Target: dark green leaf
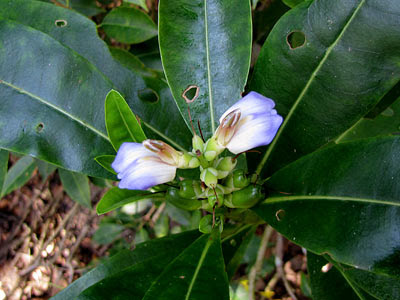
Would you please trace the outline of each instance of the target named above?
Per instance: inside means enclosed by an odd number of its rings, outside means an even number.
[[[96,15],[105,11],[101,8],[96,5],[96,0],[69,0],[69,7],[76,11],[89,17],[92,16]],[[58,0],[59,3],[66,5],[66,0]]]
[[[122,143],[127,142],[133,142],[140,143],[146,139],[146,137],[137,119],[122,96],[116,90],[111,90],[107,95],[105,102],[105,116],[106,126],[109,138],[115,150],[119,149]]]
[[[57,168],[58,167],[54,165],[44,161],[40,160],[37,159],[36,162],[37,168],[38,166],[39,174],[40,174],[42,178],[42,182],[44,182]]]
[[[168,264],[171,257],[178,255],[181,251],[190,245],[199,235],[198,230],[188,232],[150,241],[137,245],[134,251],[124,250],[112,257],[96,268],[83,276],[74,282],[65,289],[53,297],[52,300],[67,300],[74,299],[84,290],[102,280],[130,268],[134,269],[137,266],[142,264],[142,262],[153,258],[158,258],[159,254],[164,254],[165,259],[155,266],[161,266],[161,263]],[[114,295],[114,290],[105,290],[100,288],[100,292],[105,292],[105,299],[112,299]],[[129,286],[129,278],[127,278],[123,281]],[[93,290],[96,291],[97,287],[96,285]],[[146,274],[143,279],[148,278]],[[104,299],[102,297],[94,299]],[[110,298],[106,298],[108,294]],[[139,273],[138,275],[144,275]]]
[[[321,256],[316,255],[308,251],[307,256],[308,272],[310,275],[310,279],[312,294],[312,298],[315,300],[336,300],[340,299],[353,300],[358,300],[360,299],[349,283],[335,267],[329,264],[329,262]],[[326,267],[322,270],[325,265]]]
[[[135,73],[123,67],[113,59],[106,45],[97,35],[95,24],[83,16],[72,11],[43,2],[28,0],[0,0],[0,17],[1,21],[0,38],[0,59],[5,62],[0,67],[0,93],[3,100],[0,119],[8,124],[0,133],[0,146],[16,152],[27,153],[44,160],[71,170],[99,177],[110,177],[109,173],[104,170],[92,159],[96,156],[115,153],[106,136],[104,117],[104,100],[106,95],[113,87],[123,94],[128,103],[137,115],[152,128],[163,135],[168,137],[183,148],[187,145],[187,136],[183,142],[178,140],[184,133],[175,137],[174,132],[179,132],[183,120],[178,110],[173,102],[148,103],[139,99],[137,92],[146,88],[145,82]],[[157,112],[161,111],[168,113],[168,118]]]
[[[1,199],[3,185],[5,181],[7,174],[8,168],[9,152],[5,150],[1,149],[0,150],[0,197]]]
[[[31,177],[36,167],[35,161],[32,157],[28,156],[24,156],[17,161],[10,169],[7,174],[4,181],[1,193],[1,197],[8,194],[24,185]]]
[[[97,243],[101,245],[104,245],[112,243],[116,238],[118,238],[125,228],[123,225],[116,224],[112,223],[104,223],[99,226],[99,227],[93,236],[93,240]]]
[[[400,29],[398,22],[400,7],[397,0],[368,1],[364,0],[321,0],[319,1],[307,1],[297,6],[282,17],[270,33],[257,61],[250,89],[258,92],[275,100],[277,112],[284,117],[284,121],[274,140],[263,157],[257,168],[257,172],[268,176],[285,165],[335,139],[371,110],[388,91],[400,80],[400,52],[396,51],[400,46]],[[304,41],[303,45],[299,45],[300,40]]]
[[[143,12],[135,8],[125,7],[120,7],[111,11],[104,19],[101,25],[108,36],[122,43],[134,44],[143,42],[157,35],[157,26],[149,16]]]
[[[78,173],[59,168],[58,170],[62,184],[64,189],[71,199],[84,206],[91,208],[90,189],[88,176]]]
[[[318,254],[326,253],[336,261],[362,269],[400,276],[399,260],[400,254],[400,240],[396,237],[400,224],[400,137],[385,137],[360,140],[335,145],[308,155],[274,174],[266,183],[270,195],[263,203],[254,209],[263,219],[291,240]]]
[[[95,161],[101,165],[104,168],[110,172],[114,174],[116,174],[116,173],[111,166],[112,163],[115,159],[115,155],[101,155],[103,156],[99,156],[95,157]]]
[[[111,53],[114,58],[127,68],[134,71],[139,73],[144,76],[151,76],[156,74],[147,68],[140,60],[140,59],[131,53],[125,50],[118,48],[109,48]]]
[[[365,118],[372,119],[379,115],[395,102],[397,100],[400,98],[400,80],[390,91],[385,94],[385,95],[378,103],[365,117]]]
[[[145,191],[133,190],[119,189],[118,187],[114,187],[107,191],[107,192],[102,198],[97,205],[96,210],[98,214],[103,214],[113,210],[122,206],[129,203],[141,200],[159,197],[164,195],[160,194],[155,194]]]
[[[129,3],[135,4],[140,6],[141,7],[145,10],[148,11],[148,8],[146,4],[146,0],[123,0],[124,2]]]
[[[190,105],[191,113],[194,121],[199,120],[204,134],[208,138],[215,130],[215,125],[218,119],[229,106],[239,99],[247,78],[250,63],[251,45],[251,12],[250,1],[234,0],[161,0],[159,8],[159,36],[162,60],[166,76],[174,97],[188,125],[189,123],[187,108],[188,104],[183,97],[185,90],[192,86],[193,92],[198,86],[198,97]],[[186,97],[190,100],[194,99]]]
[[[282,0],[282,2],[284,2],[288,7],[292,8],[301,3],[307,0]]]

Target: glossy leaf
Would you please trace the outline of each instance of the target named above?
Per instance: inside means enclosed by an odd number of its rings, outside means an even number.
[[[101,8],[96,5],[96,0],[69,0],[69,7],[86,16],[90,17],[98,14],[104,12],[104,9]],[[66,0],[58,0],[59,3],[66,5]]]
[[[381,98],[400,80],[400,53],[394,49],[400,48],[400,28],[398,24],[398,16],[400,9],[396,0],[369,1],[363,0],[321,0],[319,1],[306,1],[291,10],[281,18],[269,35],[257,61],[250,89],[260,93],[275,100],[277,112],[284,117],[284,121],[274,140],[269,146],[257,168],[257,172],[267,176],[291,162],[333,140],[353,125],[378,103]]]
[[[9,152],[5,150],[1,149],[0,150],[0,198],[2,194],[2,190],[5,179],[7,175],[8,167],[9,156]]]
[[[36,166],[35,162],[33,158],[29,156],[24,156],[17,161],[8,171],[6,176],[2,187],[1,196],[3,196],[8,194],[24,185],[27,181],[31,178]]]
[[[340,299],[353,300],[358,300],[360,299],[357,294],[346,279],[342,275],[340,271],[335,267],[329,264],[329,262],[321,256],[316,255],[308,251],[307,256],[308,273],[310,274],[310,279],[312,294],[312,298],[316,300],[336,300]],[[325,265],[326,267],[322,270]]]
[[[82,205],[91,209],[90,189],[88,176],[78,173],[59,168],[58,171],[64,189],[71,199]]]
[[[154,74],[140,61],[140,59],[131,53],[125,50],[118,48],[109,48],[111,53],[114,58],[127,68],[139,73],[144,76],[150,76]]]
[[[325,253],[338,262],[362,269],[399,276],[398,260],[400,245],[397,232],[400,225],[400,137],[387,137],[361,140],[334,145],[306,156],[274,174],[265,184],[270,192],[269,197],[254,210],[266,221],[289,239],[318,254]]]
[[[104,19],[101,25],[108,36],[122,43],[133,44],[140,43],[149,39],[157,35],[157,26],[149,16],[140,10],[128,7],[118,7],[120,8],[113,9]]]
[[[137,201],[152,198],[156,198],[164,195],[162,194],[154,194],[150,192],[133,190],[119,189],[118,187],[114,187],[107,191],[97,205],[96,210],[98,214],[103,214],[109,212],[126,204]]]
[[[51,164],[41,160],[36,160],[36,164],[37,166],[43,182],[57,169],[57,166]]]
[[[77,299],[108,299],[112,298],[129,299],[227,299],[228,295],[228,284],[224,276],[223,261],[220,245],[220,240],[214,231],[213,235],[203,235],[195,241],[183,249],[179,244],[166,248],[159,249],[157,254],[147,259],[142,259],[141,262],[116,275],[102,281],[83,292]],[[208,289],[203,289],[205,283]]]
[[[301,3],[307,0],[282,0],[282,2],[284,2],[288,7],[292,8]]]
[[[0,111],[0,119],[7,124],[7,129],[2,125],[0,135],[0,146],[16,152],[26,153],[67,169],[100,177],[110,177],[109,173],[104,170],[92,159],[96,156],[115,153],[106,136],[104,117],[104,98],[113,87],[123,94],[127,102],[137,115],[153,129],[168,137],[178,144],[185,144],[171,133],[179,131],[179,122],[184,123],[178,110],[173,102],[165,102],[149,103],[139,99],[138,92],[146,88],[146,84],[138,75],[122,66],[113,59],[106,45],[97,35],[95,24],[83,16],[72,11],[43,2],[28,0],[0,0],[0,17],[1,21],[0,38],[0,59],[5,62],[0,67],[0,93],[4,102]],[[158,112],[168,112],[168,118]]]
[[[109,138],[115,150],[119,149],[122,143],[127,142],[133,142],[140,143],[146,139],[146,137],[136,117],[132,112],[125,100],[116,90],[112,90],[106,95],[105,106],[105,116],[106,126]]]
[[[148,11],[148,8],[146,4],[146,0],[122,0],[127,3],[131,3],[137,5],[138,5],[144,9],[144,10]]]
[[[111,173],[116,174],[116,173],[111,166],[112,163],[115,159],[115,155],[101,155],[103,156],[99,156],[95,157],[95,161],[108,171]]]
[[[250,63],[251,45],[251,14],[250,1],[234,0],[207,0],[161,0],[159,7],[159,37],[162,60],[166,77],[170,86],[174,97],[188,125],[189,123],[187,108],[188,104],[182,96],[187,88],[194,86],[188,99],[192,100],[197,86],[199,89],[197,98],[189,104],[194,122],[200,121],[203,132],[207,138],[214,132],[216,123],[225,110],[240,98],[246,82]]]
[[[163,253],[165,258],[161,263],[167,264],[172,256],[177,255],[194,241],[199,235],[198,231],[194,230],[180,234],[170,236],[160,239],[152,240],[138,245],[133,251],[123,250],[80,278],[75,281],[62,291],[53,297],[52,300],[67,300],[74,299],[83,291],[93,285],[95,285],[93,289],[95,292],[97,288],[95,284],[108,277],[110,278],[114,275],[121,273],[125,270],[134,269],[141,266],[143,262],[158,258]],[[106,290],[106,293],[110,295],[110,298],[104,298],[107,299],[112,299],[114,290]],[[128,277],[123,281],[129,281]],[[144,279],[148,278],[147,274]],[[101,297],[97,299],[102,299]]]

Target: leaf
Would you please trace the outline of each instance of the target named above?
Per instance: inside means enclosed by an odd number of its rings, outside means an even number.
[[[336,140],[336,143],[348,141],[356,139],[386,135],[392,135],[397,134],[400,130],[400,97],[395,103],[373,119],[363,118],[351,128]]]
[[[144,9],[146,11],[148,11],[148,8],[146,4],[146,0],[122,0],[127,3],[131,3],[137,5],[138,5]]]
[[[134,112],[153,129],[168,137],[183,148],[187,145],[190,135],[182,143],[179,139],[184,133],[175,137],[173,132],[178,132],[184,120],[173,102],[151,103],[139,99],[138,92],[146,88],[146,84],[139,75],[123,67],[113,59],[106,45],[97,35],[95,24],[85,17],[70,10],[42,2],[27,0],[0,0],[0,59],[5,62],[0,65],[0,94],[3,100],[0,121],[8,126],[0,126],[0,147],[17,152],[28,154],[70,170],[98,177],[111,178],[109,173],[102,169],[92,158],[100,155],[115,154],[107,137],[104,119],[104,100],[107,93],[113,88],[118,89]],[[168,111],[168,118],[157,112]]]
[[[203,132],[207,138],[215,131],[215,125],[219,117],[236,101],[240,98],[241,92],[243,92],[249,70],[251,50],[251,9],[249,1],[233,0],[161,0],[159,7],[159,38],[162,60],[166,77],[178,106],[187,123],[190,123],[187,111],[188,104],[182,96],[186,89],[192,86],[187,98],[192,101],[198,86],[198,96],[193,102],[189,104],[194,122],[200,121]]]
[[[25,156],[21,158],[9,169],[4,181],[1,193],[1,197],[4,196],[21,187],[31,178],[36,166],[35,162],[33,158],[29,156]]]
[[[199,235],[198,230],[192,231],[170,236],[160,239],[153,240],[137,245],[134,251],[123,250],[80,278],[75,281],[66,288],[53,297],[52,300],[67,300],[74,299],[84,290],[106,278],[127,270],[132,269],[153,258],[157,258],[161,254],[165,255],[163,262],[165,264],[169,262],[170,257],[177,255],[194,241]],[[107,291],[107,293],[111,293],[111,300],[113,291]],[[97,290],[95,285],[93,290]],[[147,275],[142,277],[146,279]]]
[[[101,25],[108,36],[120,42],[130,44],[136,44],[147,40],[157,35],[157,26],[149,16],[143,12],[135,8],[125,7],[120,7],[112,10],[104,19]]]
[[[104,9],[101,8],[96,5],[96,1],[94,0],[69,0],[69,7],[84,15],[90,17],[98,14],[104,12]],[[66,0],[58,0],[58,2],[63,3],[61,4],[67,5]]]
[[[282,2],[284,2],[288,7],[292,8],[301,3],[307,0],[282,0]]]
[[[399,276],[400,272],[397,266],[399,262],[400,240],[396,238],[400,222],[400,155],[400,137],[382,137],[353,141],[332,146],[308,155],[277,172],[265,183],[270,196],[254,209],[257,214],[289,239],[317,254],[327,254],[334,260],[361,269]]]
[[[316,300],[335,300],[339,299],[354,300],[358,300],[360,299],[357,294],[346,279],[345,279],[337,268],[329,264],[329,262],[321,256],[316,255],[308,251],[307,256],[308,273],[310,274],[310,279],[312,294],[312,298]],[[322,272],[322,269],[325,266],[327,267]]]
[[[36,164],[38,168],[40,174],[42,178],[42,182],[45,182],[50,175],[57,169],[57,166],[51,164],[41,160],[36,159]]]
[[[101,245],[106,245],[111,243],[117,238],[118,238],[125,228],[123,225],[116,224],[112,223],[104,223],[99,226],[99,227],[93,236],[93,240],[97,243]]]
[[[146,139],[146,137],[137,119],[122,96],[116,90],[112,90],[106,95],[105,106],[105,118],[108,135],[115,150],[117,151],[124,142],[133,142],[140,143]]]
[[[96,210],[99,215],[109,212],[126,204],[137,201],[152,198],[156,198],[164,195],[162,194],[154,194],[150,192],[139,190],[133,190],[119,189],[118,187],[114,187],[107,191],[97,205]]]
[[[86,207],[91,208],[90,190],[89,181],[88,177],[85,175],[63,169],[59,168],[58,170],[62,184],[64,189],[71,199],[80,204]]]
[[[363,0],[322,0],[318,1],[307,1],[297,6],[282,17],[271,32],[262,49],[249,88],[275,100],[277,112],[285,118],[272,144],[268,146],[267,151],[256,168],[257,173],[265,178],[289,163],[311,152],[332,141],[366,115],[400,79],[400,53],[394,49],[400,48],[400,28],[398,24],[399,7],[396,0],[369,1]]]
[[[227,237],[222,240],[222,249],[224,257],[228,279],[230,279],[234,276],[237,269],[241,263],[244,256],[246,252],[248,246],[253,236],[257,226],[244,226],[242,229],[233,235]]]
[[[140,59],[131,53],[125,50],[118,48],[114,48],[110,47],[109,49],[113,57],[123,65],[127,68],[141,74],[143,76],[150,76],[154,75],[144,64],[140,60]]]
[[[95,157],[95,161],[99,164],[104,168],[110,172],[114,174],[116,174],[116,173],[111,166],[112,162],[114,161],[116,156],[114,155],[103,155]]]
[[[2,190],[7,174],[8,169],[9,153],[8,151],[1,149],[0,150],[0,199],[2,195]]]

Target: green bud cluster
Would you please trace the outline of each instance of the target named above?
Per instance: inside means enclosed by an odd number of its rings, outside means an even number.
[[[228,208],[250,208],[265,197],[261,186],[252,184],[250,179],[242,169],[236,169],[237,163],[237,159],[230,156],[218,157],[224,150],[213,136],[205,143],[200,136],[195,135],[192,140],[193,151],[184,154],[185,164],[191,167],[200,167],[200,176],[199,180],[192,180],[186,179],[178,182],[176,187],[169,187],[166,194],[167,201],[180,208],[187,210],[203,209],[212,212],[217,210],[222,212]]]

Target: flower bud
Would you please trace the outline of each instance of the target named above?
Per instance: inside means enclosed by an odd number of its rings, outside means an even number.
[[[201,151],[199,152],[203,153],[204,147],[204,143],[201,137],[197,135],[194,135],[192,139],[192,146],[194,151],[192,152]]]
[[[216,186],[218,181],[218,176],[217,178],[218,172],[215,168],[210,167],[202,170],[200,176],[201,181],[202,181],[207,185],[205,186],[211,187],[211,188]]]
[[[225,148],[232,138],[235,132],[235,130],[239,122],[241,116],[241,112],[240,108],[237,108],[227,114],[221,121],[219,126],[216,131],[214,136],[215,136],[218,143]]]
[[[225,148],[220,145],[214,137],[211,137],[206,143],[204,151],[204,156],[207,161],[211,161],[215,159],[220,153],[222,153]]]
[[[200,220],[199,225],[199,231],[206,234],[212,232],[212,227],[213,219],[212,215],[206,215]]]
[[[167,191],[166,196],[166,200],[175,206],[182,209],[192,211],[190,210],[195,210],[201,207],[202,204],[200,200],[181,197],[179,193],[180,192],[178,189],[174,188],[169,188]]]
[[[218,173],[218,179],[221,179],[227,177],[229,174],[235,167],[237,163],[237,161],[232,159],[232,157],[223,157],[225,158],[221,158],[216,162],[215,167],[217,169]]]
[[[152,152],[157,154],[160,159],[166,163],[173,166],[178,166],[179,164],[180,158],[182,155],[182,153],[177,151],[169,145],[163,142],[164,141],[155,140],[151,140],[149,139],[142,142],[143,146],[148,150]]]
[[[186,152],[182,154],[181,154],[179,158],[178,164],[178,168],[184,168],[182,169],[192,168],[196,168],[200,166],[200,161],[194,154]]]
[[[197,181],[192,180],[188,179],[186,179],[178,183],[180,186],[179,195],[184,198],[193,198],[191,199],[199,198],[199,197],[202,193],[201,186],[200,188],[200,183]]]
[[[258,203],[258,202],[264,198],[264,194],[262,191],[262,187],[258,185],[254,186],[253,185],[249,185],[249,186],[245,188],[238,191],[233,192],[233,193],[226,196],[224,204],[228,207],[233,208],[248,208],[252,207]]]
[[[250,181],[250,180],[245,174],[244,170],[239,169],[237,170],[236,170],[231,174],[229,176],[226,180],[225,184],[227,188],[229,188],[233,191],[239,190],[249,185]]]

